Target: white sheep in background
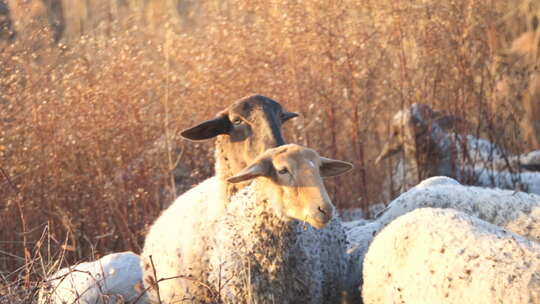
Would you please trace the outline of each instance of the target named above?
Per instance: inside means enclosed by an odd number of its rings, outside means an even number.
[[[537,151],[533,151],[517,156],[510,156],[510,162],[513,163],[519,162],[519,166],[524,169],[531,171],[540,171],[540,150],[535,150]]]
[[[536,151],[522,155],[508,155],[498,146],[484,139],[479,139],[469,135],[464,136],[452,132],[456,119],[452,117],[434,111],[428,106],[424,104],[413,104],[410,108],[400,111],[394,115],[391,126],[392,130],[392,135],[376,159],[376,163],[398,152],[403,150],[403,159],[399,160],[390,179],[385,187],[391,193],[385,193],[384,199],[388,200],[395,194],[403,193],[424,179],[433,176],[449,176],[473,185],[488,186],[511,189],[518,189],[540,194],[540,173],[518,173],[523,169],[534,170],[540,168],[540,151]]]
[[[461,185],[456,181],[447,177],[432,177],[422,182],[390,203],[380,217],[367,224],[350,228],[347,232],[347,238],[349,242],[348,253],[350,257],[349,290],[356,288],[362,284],[362,265],[366,251],[375,236],[387,225],[398,217],[419,208],[427,207],[440,208],[452,208],[496,225],[535,241],[540,241],[540,196],[526,193],[507,190],[485,188]]]
[[[411,212],[396,219],[376,236],[367,253],[364,265],[364,284],[362,290],[363,303],[370,304],[402,303],[427,304],[437,303],[472,304],[512,303],[517,304],[540,303],[540,244],[457,210],[424,208]]]
[[[74,266],[63,268],[48,278],[41,289],[39,295],[38,304],[94,304],[123,303],[140,304],[149,303],[147,298],[142,292],[142,271],[140,267],[140,257],[132,252],[121,252],[107,255],[96,261],[82,263]]]
[[[167,212],[163,215],[169,222],[160,226],[161,231],[151,228],[156,237],[162,237],[161,242],[165,248],[171,243],[176,244],[176,249],[173,253],[168,249],[162,252],[154,249],[151,260],[145,249],[144,279],[147,286],[155,286],[154,282],[160,282],[152,293],[166,303],[185,300],[195,303],[206,303],[220,300],[226,303],[339,303],[344,283],[346,263],[345,250],[346,242],[344,229],[338,219],[333,219],[335,212],[324,186],[321,177],[338,175],[350,169],[352,164],[320,157],[315,151],[295,145],[286,145],[266,151],[248,167],[228,180],[235,183],[256,179],[250,186],[238,192],[216,217],[208,213],[221,208],[218,195],[204,203],[181,197],[181,203],[172,205],[174,213]],[[192,227],[188,217],[200,217],[200,226]],[[178,277],[168,281],[161,278]],[[197,282],[197,286],[185,282]]]
[[[207,238],[212,235],[203,235],[205,231],[210,231],[208,225],[221,215],[228,200],[233,194],[248,183],[232,184],[225,180],[238,172],[254,160],[256,156],[270,148],[284,144],[281,129],[282,124],[298,114],[284,111],[281,105],[267,96],[255,95],[240,99],[222,111],[213,119],[204,122],[182,132],[183,137],[193,140],[201,140],[217,137],[215,144],[215,176],[206,180],[177,198],[169,208],[165,210],[152,226],[145,240],[143,255],[146,259],[145,264],[149,263],[149,257],[153,258],[156,269],[162,277],[172,277],[180,274],[197,277],[201,276],[197,269],[187,269],[178,264],[177,250],[179,246],[186,248],[182,260],[187,266],[196,263],[206,250],[201,244],[208,244]],[[201,286],[196,282],[185,279],[183,282],[186,287],[196,290]],[[222,205],[210,204],[206,202],[222,202]],[[178,269],[169,267],[169,265],[178,265]],[[159,286],[169,284],[169,282],[162,282]],[[153,297],[158,297],[154,292]]]
[[[507,171],[496,171],[483,168],[474,168],[469,170],[469,176],[474,176],[474,184],[479,186],[490,187],[496,186],[495,187],[503,189],[513,189],[536,194],[540,194],[540,172],[533,172],[511,173]]]

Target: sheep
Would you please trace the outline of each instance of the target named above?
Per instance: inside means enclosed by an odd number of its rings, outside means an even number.
[[[154,223],[146,236],[143,253],[147,260],[154,256],[159,256],[156,267],[162,277],[175,276],[181,273],[198,277],[202,276],[196,269],[188,271],[178,264],[178,258],[176,254],[180,245],[186,251],[181,261],[187,265],[195,264],[204,253],[203,245],[209,242],[205,239],[210,236],[201,235],[201,231],[206,231],[208,223],[214,222],[223,212],[227,201],[240,189],[249,183],[229,183],[227,179],[240,171],[266,150],[284,144],[281,128],[282,124],[299,114],[285,111],[279,103],[267,97],[259,95],[252,95],[238,100],[224,110],[219,112],[215,118],[203,122],[180,133],[182,136],[191,140],[203,140],[217,137],[215,144],[215,175],[186,192],[176,199],[159,217]],[[184,283],[197,289],[197,283],[188,280]],[[182,221],[184,225],[170,225],[177,221]],[[178,236],[183,236],[179,241]]]
[[[208,193],[216,193],[216,189],[226,188],[229,196],[237,190],[227,186],[226,178],[231,176],[253,159],[257,152],[263,152],[266,148],[280,145],[284,143],[281,133],[281,126],[283,122],[297,116],[298,114],[284,111],[279,103],[260,95],[253,95],[241,99],[219,113],[216,118],[206,121],[182,132],[182,136],[194,140],[206,139],[218,136],[216,154],[216,166],[217,178],[210,178],[184,196],[184,198],[190,198],[195,202],[205,201],[209,197]],[[63,298],[66,293],[73,293],[80,292],[77,284],[88,284],[78,280],[83,280],[87,278],[73,274],[74,281],[70,286],[62,285],[63,293],[58,296]],[[159,239],[148,238],[146,242],[150,249],[151,245],[156,249],[162,247]],[[78,266],[78,268],[95,267],[90,264],[85,263]],[[64,274],[70,269],[63,269],[58,275]],[[92,293],[98,292],[93,285]],[[123,271],[114,267],[116,272]],[[142,279],[140,270],[137,275]],[[132,267],[128,262],[125,267]],[[175,208],[181,207],[179,202]],[[120,259],[120,255],[113,260]],[[193,193],[198,193],[194,198]],[[123,267],[115,264],[115,267]],[[171,211],[176,209],[171,207]]]
[[[142,271],[140,267],[140,257],[132,252],[122,252],[107,255],[96,261],[82,263],[72,267],[62,268],[50,277],[44,284],[39,293],[38,300],[38,304],[61,304],[65,303],[84,304],[118,303],[120,300],[123,303],[143,304],[148,302],[148,298],[137,290],[142,290]]]
[[[346,241],[345,233],[340,221],[334,217],[336,213],[320,177],[335,176],[353,168],[349,163],[321,157],[313,150],[292,144],[267,150],[235,176],[228,178],[228,182],[237,183],[253,180],[255,181],[235,194],[223,210],[218,200],[201,203],[181,197],[182,209],[173,204],[175,214],[167,213],[169,222],[158,231],[152,228],[154,234],[160,236],[165,252],[143,250],[145,286],[152,287],[152,298],[167,303],[186,301],[193,303],[225,302],[231,303],[338,303],[343,285],[346,263],[345,251]],[[200,217],[200,225],[193,227],[185,220],[191,217]],[[164,256],[173,255],[174,261]]]
[[[540,194],[540,174],[537,172],[524,172],[517,174],[504,171],[497,171],[481,168],[475,168],[471,171],[474,178],[474,184],[481,186],[495,186],[504,189],[513,189],[536,194]]]
[[[295,113],[284,111],[279,103],[267,97],[260,95],[253,95],[242,98],[217,114],[215,118],[203,122],[181,132],[182,137],[192,140],[204,140],[216,137],[215,146],[215,174],[220,181],[224,181],[228,178],[241,170],[261,153],[270,148],[285,144],[281,130],[282,124],[290,119],[299,116]],[[229,197],[246,184],[238,185],[227,183],[226,195]]]
[[[533,151],[525,154],[521,157],[520,164],[521,167],[527,170],[534,171],[540,171],[540,150],[536,150],[538,151]]]
[[[470,135],[464,136],[449,132],[451,128],[457,124],[456,119],[433,111],[429,106],[422,104],[414,104],[408,109],[399,111],[392,119],[392,135],[376,159],[376,163],[402,150],[404,159],[399,162],[391,179],[392,185],[385,185],[392,193],[384,195],[387,200],[395,193],[402,193],[409,189],[423,179],[432,176],[449,176],[475,185],[490,186],[512,189],[518,188],[540,194],[540,175],[536,173],[527,173],[523,175],[517,173],[505,172],[509,169],[515,171],[523,168],[534,169],[540,165],[539,151],[521,156],[509,156],[498,146],[484,139],[478,139]]]
[[[390,203],[380,217],[367,224],[347,229],[347,238],[349,243],[347,251],[350,259],[348,279],[350,293],[354,293],[355,288],[362,285],[362,266],[366,252],[376,234],[398,217],[419,208],[427,207],[442,208],[450,208],[458,210],[504,228],[532,240],[540,242],[540,196],[528,193],[461,185],[456,180],[446,177],[432,177],[422,182]]]
[[[392,134],[375,160],[376,165],[384,159],[402,150],[404,159],[398,165],[391,181],[396,185],[398,194],[406,191],[425,178],[433,176],[456,176],[455,160],[458,154],[453,143],[453,139],[447,130],[453,126],[453,119],[435,112],[428,106],[424,104],[412,104],[410,108],[399,111],[394,115],[391,124]],[[494,148],[485,150],[487,154],[497,154],[498,150]],[[485,146],[485,142],[480,142],[476,146]],[[479,149],[475,151],[485,151]],[[474,154],[475,158],[479,155]]]
[[[178,265],[177,251],[179,246],[185,249],[185,254],[181,261],[187,265],[195,264],[204,253],[204,247],[196,244],[206,244],[210,234],[204,235],[208,225],[223,212],[227,201],[240,189],[249,183],[229,183],[226,179],[237,173],[254,160],[256,156],[270,148],[283,145],[284,141],[281,132],[281,125],[298,114],[285,111],[279,103],[267,97],[259,95],[253,95],[240,99],[221,112],[213,119],[208,120],[181,132],[182,137],[192,140],[202,140],[217,137],[215,145],[215,175],[189,190],[176,199],[159,217],[151,227],[145,239],[143,254],[146,258],[146,263],[152,256],[162,277],[175,276],[180,273],[197,277],[202,276],[198,269],[187,270]],[[198,283],[187,280],[185,284],[194,289],[199,287]],[[182,225],[172,225],[178,221],[182,221]],[[174,265],[169,268],[165,265]]]
[[[377,235],[369,248],[365,259],[364,284],[362,289],[363,303],[367,304],[386,303],[481,303],[540,303],[540,244],[467,214],[456,210],[446,209],[423,208],[409,213],[396,219]]]

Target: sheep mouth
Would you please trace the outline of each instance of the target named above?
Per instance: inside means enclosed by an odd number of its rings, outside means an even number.
[[[321,229],[325,227],[331,220],[332,219],[332,215],[327,212],[323,212],[319,209],[318,212],[314,214],[308,215],[305,221],[309,223],[312,226],[317,229]]]

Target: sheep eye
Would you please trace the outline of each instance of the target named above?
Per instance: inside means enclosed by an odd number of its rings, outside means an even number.
[[[284,169],[280,169],[278,172],[278,173],[283,175],[284,174],[290,173],[289,172],[287,168],[282,168]]]
[[[242,120],[240,118],[236,118],[233,120],[233,124],[236,125],[238,125],[242,123]]]

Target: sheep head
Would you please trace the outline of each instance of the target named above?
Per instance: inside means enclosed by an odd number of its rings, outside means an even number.
[[[431,135],[434,125],[442,131],[447,131],[465,127],[466,123],[457,117],[432,110],[428,105],[422,104],[414,104],[408,109],[402,110],[396,113],[393,118],[391,124],[391,136],[385,144],[381,152],[376,158],[375,163],[379,163],[384,159],[404,150],[407,158],[410,156],[417,157],[419,153],[426,153],[433,152],[433,133]]]
[[[417,139],[425,135],[428,130],[428,125],[427,118],[433,116],[433,112],[430,107],[424,104],[413,104],[410,108],[399,111],[394,116],[391,123],[391,135],[380,153],[374,163],[379,163],[380,161],[397,153],[404,149],[413,151],[415,148]]]
[[[321,177],[337,176],[351,169],[353,165],[347,162],[321,157],[316,151],[294,144],[289,144],[268,150],[258,157],[253,163],[236,175],[227,180],[232,183],[242,182],[261,177],[257,182],[257,191],[281,214],[287,218],[305,221],[317,228],[323,228],[333,217],[333,206]]]
[[[217,137],[216,146],[216,153],[217,163],[216,174],[221,177],[226,178],[243,169],[259,155],[268,149],[285,144],[281,130],[282,124],[288,120],[297,116],[298,114],[284,111],[279,103],[267,97],[259,95],[254,95],[240,99],[222,111],[217,114],[216,118],[205,121],[191,128],[184,130],[180,135],[191,140],[203,140]]]

